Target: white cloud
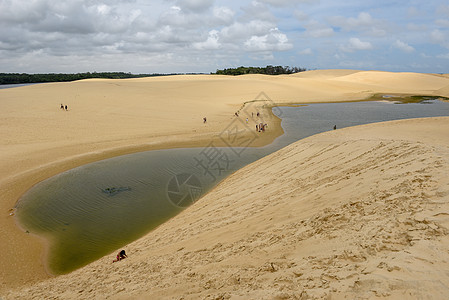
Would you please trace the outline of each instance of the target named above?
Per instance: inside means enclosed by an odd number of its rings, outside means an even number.
[[[194,43],[193,46],[195,48],[199,50],[214,50],[219,49],[221,45],[219,42],[219,36],[218,34],[219,32],[215,30],[211,30],[209,33],[207,40],[203,42]]]
[[[260,36],[264,35],[268,32],[274,27],[274,23],[261,20],[253,20],[247,23],[236,22],[229,26],[225,27],[221,30],[221,38],[225,41],[231,43],[237,43],[242,40],[244,40],[252,36]]]
[[[244,6],[241,8],[245,13],[246,14],[240,17],[244,20],[254,20],[254,19],[267,21],[270,22],[275,22],[276,18],[268,6],[260,2],[256,1],[252,1],[249,5]]]
[[[49,9],[49,4],[44,1],[32,1],[28,2],[20,1],[4,0],[6,1],[0,1],[0,22],[5,23],[7,22],[11,24],[19,24],[34,23],[45,18],[47,13]]]
[[[399,40],[396,40],[393,45],[396,48],[402,51],[407,53],[411,53],[412,52],[416,50],[411,46],[406,43]]]
[[[440,30],[433,30],[431,33],[431,37],[432,41],[437,42],[435,43],[440,43],[444,42],[445,38],[445,34]]]
[[[430,37],[432,42],[440,45],[446,48],[449,48],[449,32],[437,29],[435,29],[430,33]]]
[[[352,17],[335,16],[329,18],[329,22],[333,25],[341,28],[345,31],[363,32],[369,35],[374,36],[385,36],[387,33],[387,27],[384,21],[373,18],[369,13],[365,12],[360,12],[356,18]]]
[[[348,17],[339,16],[333,17],[330,19],[332,23],[338,26],[347,31],[360,30],[360,28],[369,27],[373,25],[374,25],[374,20],[369,13],[364,12],[360,12],[356,19],[352,17],[346,18]]]
[[[370,42],[364,42],[357,38],[351,38],[349,41],[350,46],[354,49],[357,50],[369,50],[373,48]]]
[[[225,25],[229,25],[233,23],[234,21],[235,13],[232,9],[225,7],[214,7],[213,11],[213,15],[216,20],[219,20],[219,23]]]
[[[206,71],[237,64],[252,65],[256,59],[258,64],[268,64],[291,65],[295,55],[301,55],[301,63],[310,68],[331,68],[340,67],[334,57],[336,53],[344,60],[362,61],[368,56],[361,50],[371,50],[368,54],[374,65],[411,70],[423,60],[436,69],[419,71],[439,72],[449,69],[445,54],[438,56],[434,53],[447,53],[449,47],[449,5],[443,0],[437,0],[424,3],[417,1],[409,8],[394,1],[385,5],[374,5],[372,1],[294,0],[152,0],[68,0],[64,1],[44,0],[0,0],[0,63],[3,72],[38,72],[123,70],[132,72],[197,71],[200,65]],[[407,59],[398,51],[389,51],[393,48],[408,52]],[[421,53],[432,53],[432,57],[423,57]],[[419,44],[419,52],[413,49]],[[438,64],[430,62],[439,59]]]
[[[290,44],[286,35],[282,33],[276,28],[270,30],[268,34],[261,36],[252,36],[245,42],[245,46],[246,50],[251,51],[283,51],[290,50],[293,46]]]
[[[352,52],[362,50],[370,50],[374,48],[370,42],[364,42],[357,38],[350,38],[347,44],[341,47],[341,51],[342,50],[346,52]]]
[[[163,26],[168,25],[173,26],[177,28],[191,29],[200,26],[205,21],[200,21],[196,15],[184,11],[178,6],[173,6],[167,10],[161,13],[158,19],[158,26]]]
[[[181,8],[181,10],[184,10],[192,12],[202,12],[207,10],[212,7],[214,0],[178,0],[176,3],[177,6]]]

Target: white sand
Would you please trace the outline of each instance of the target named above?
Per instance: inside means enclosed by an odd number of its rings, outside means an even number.
[[[102,287],[114,296],[120,288],[119,276],[136,268],[140,271],[125,276],[140,283],[123,291],[120,295],[132,294],[179,295],[195,293],[199,296],[224,292],[254,296],[275,295],[284,279],[276,269],[288,270],[281,260],[260,250],[252,239],[261,245],[272,238],[279,241],[272,245],[275,254],[295,252],[298,247],[308,249],[315,256],[325,249],[340,252],[334,241],[351,238],[351,233],[337,228],[331,235],[339,238],[324,238],[313,233],[326,222],[312,223],[312,216],[326,216],[327,210],[342,210],[348,200],[364,203],[366,198],[375,200],[379,193],[385,193],[385,199],[408,196],[388,184],[395,179],[414,186],[416,168],[428,166],[418,154],[410,153],[409,159],[423,165],[408,165],[399,158],[411,147],[435,163],[435,168],[424,173],[437,178],[422,184],[433,200],[432,191],[441,187],[439,183],[438,151],[447,151],[445,133],[437,134],[448,119],[440,119],[425,126],[436,129],[425,133],[428,145],[414,141],[402,143],[403,139],[415,138],[416,131],[398,130],[401,134],[390,137],[361,135],[348,142],[345,130],[333,132],[331,142],[318,142],[298,150],[298,144],[262,160],[260,170],[244,173],[260,163],[244,169],[225,181],[221,187],[206,197],[198,204],[152,233],[128,249],[132,258],[115,266],[109,266],[110,256],[70,275],[46,281],[30,290],[16,290],[10,296],[21,294],[25,299],[34,294],[66,291],[67,296],[76,297],[81,283],[92,282],[92,290],[84,289],[86,299],[103,292]],[[306,72],[289,76],[274,77],[257,75],[236,77],[216,76],[177,76],[124,80],[89,80],[70,83],[45,84],[0,91],[0,131],[2,135],[0,151],[0,209],[0,237],[5,243],[0,244],[0,295],[17,286],[28,285],[48,277],[43,264],[43,243],[19,230],[8,212],[22,194],[37,182],[75,166],[115,155],[154,148],[206,145],[233,119],[233,113],[242,107],[244,102],[254,100],[262,91],[275,103],[343,101],[363,99],[377,93],[449,96],[449,77],[411,73],[363,72],[340,70]],[[323,156],[323,162],[308,168],[307,174],[287,169],[285,177],[272,177],[269,167],[272,159],[290,151],[304,157],[332,154],[334,146],[340,159]],[[324,182],[315,178],[306,195],[302,193],[305,175],[324,176],[317,167],[336,171],[349,170],[350,178],[332,179],[346,184],[322,189]],[[292,241],[286,244],[282,242],[290,214],[305,227],[291,230],[312,233],[303,244]],[[381,157],[371,158],[376,174],[364,169],[368,162],[357,156],[373,146]],[[268,201],[270,195],[301,195],[295,206]],[[346,251],[356,251],[357,244],[378,245],[382,239],[352,235],[354,245]],[[274,272],[267,272],[267,281],[249,281],[267,262]],[[296,268],[303,268],[302,264],[320,264],[299,254],[289,257],[292,261],[297,255]],[[270,126],[270,133],[260,143],[267,143],[280,133],[278,126]],[[391,175],[380,172],[381,166],[388,162],[396,166]],[[358,185],[368,185],[377,181],[387,184],[371,188],[359,192]],[[249,103],[251,110],[262,110],[261,106],[271,101]],[[239,277],[219,277],[221,267]],[[224,278],[234,282],[227,287],[215,286]],[[218,243],[229,245],[217,252],[211,248]],[[212,253],[212,257],[201,258],[202,248]],[[354,159],[345,166],[343,152]],[[68,104],[69,111],[59,111],[60,103]],[[389,212],[379,212],[380,227],[385,217]],[[235,243],[254,250],[233,249]],[[432,239],[432,250],[438,251],[438,242]],[[299,286],[304,288],[304,276],[298,276]],[[162,278],[151,284],[139,277],[150,279]],[[236,181],[243,185],[223,189]],[[403,206],[395,214],[408,214]],[[205,208],[218,206],[216,214]],[[187,269],[188,264],[195,274],[184,274]],[[165,230],[172,230],[173,237],[166,237]],[[407,129],[423,121],[413,120]],[[247,207],[247,211],[236,210],[235,206]],[[230,217],[232,221],[232,227],[224,226]],[[189,227],[181,226],[183,220],[188,220]],[[202,285],[210,275],[211,284]],[[398,243],[407,249],[407,243],[402,240]],[[252,178],[255,171],[263,179]],[[220,199],[219,204],[214,204],[214,195]],[[223,259],[215,262],[216,255],[222,255]],[[201,123],[204,116],[208,118],[208,124]],[[442,265],[436,257],[431,263]],[[388,141],[385,145],[376,144],[384,139]],[[217,271],[215,280],[209,270]],[[176,280],[187,280],[184,286]],[[92,275],[98,276],[98,281],[93,281]],[[356,214],[356,220],[365,217]],[[352,270],[361,276],[361,270]],[[385,251],[395,254],[396,249]],[[331,254],[323,251],[322,257]],[[387,158],[382,153],[392,153]],[[178,253],[178,247],[186,247]],[[196,274],[204,274],[202,280]],[[136,260],[143,269],[137,268]],[[92,267],[102,271],[93,272]],[[275,233],[283,238],[273,237]],[[312,289],[310,293],[320,293]],[[415,267],[420,270],[421,263]]]

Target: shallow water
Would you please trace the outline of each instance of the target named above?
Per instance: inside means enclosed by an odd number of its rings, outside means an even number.
[[[2,84],[0,85],[0,89],[16,88],[19,87],[34,85],[37,84],[41,84],[39,83],[27,83],[23,84]]]
[[[437,101],[429,101],[425,104],[397,104],[378,102],[339,103],[331,104],[314,104],[306,106],[274,108],[274,113],[281,117],[285,134],[277,139],[270,145],[261,148],[239,147],[216,148],[212,144],[205,148],[157,150],[121,156],[93,163],[70,170],[49,179],[35,186],[22,197],[17,205],[17,217],[24,228],[30,232],[46,237],[50,242],[49,266],[54,273],[64,273],[69,272],[101,257],[121,247],[138,238],[183,210],[227,176],[242,167],[299,139],[332,129],[335,125],[339,128],[357,125],[399,119],[449,115],[449,103]]]

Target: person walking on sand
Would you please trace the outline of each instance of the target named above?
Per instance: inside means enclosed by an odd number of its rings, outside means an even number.
[[[113,263],[121,260],[127,258],[127,256],[125,250],[121,250],[117,255],[116,259],[112,261],[114,262]]]
[[[64,110],[64,105],[61,103],[60,109]]]
[[[258,126],[256,123],[255,127],[256,125],[256,131],[259,131]]]
[[[203,118],[203,123],[206,123],[207,121],[206,117]]]
[[[67,105],[65,105],[65,111],[69,110],[68,109]]]

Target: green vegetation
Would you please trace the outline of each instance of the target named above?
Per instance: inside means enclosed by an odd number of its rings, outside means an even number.
[[[221,75],[231,75],[236,76],[234,75],[253,74],[277,75],[286,74],[291,74],[306,71],[306,68],[291,67],[285,66],[286,67],[280,66],[272,66],[270,65],[265,67],[245,67],[243,66],[235,68],[230,68],[221,70],[217,70],[214,74]]]
[[[397,103],[397,104],[416,103],[426,103],[426,101],[435,100],[439,100],[448,101],[449,99],[445,97],[439,96],[419,95],[401,94],[388,95],[382,94],[381,94],[375,94],[368,100],[382,100],[393,101]]]
[[[63,82],[94,78],[119,79],[149,77],[173,75],[178,75],[182,73],[159,74],[161,73],[145,74],[134,74],[122,72],[88,72],[84,73],[77,73],[73,74],[55,73],[36,74],[18,73],[0,73],[0,85],[5,84],[19,84],[34,83],[57,82]],[[274,75],[298,73],[306,70],[305,68],[276,66],[258,67],[243,67],[231,68],[219,70],[211,74],[230,75],[259,74]],[[191,74],[199,74],[197,73],[188,73]]]
[[[148,77],[155,76],[176,75],[174,74],[134,74],[122,72],[100,72],[102,73],[92,72],[94,73],[86,72],[88,73],[64,74],[60,73],[38,74],[14,73],[0,73],[0,84],[12,84],[33,83],[56,82],[63,82],[94,78],[118,79]]]

